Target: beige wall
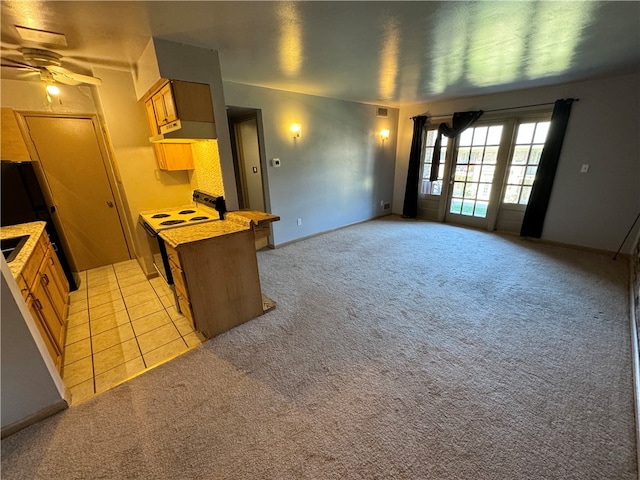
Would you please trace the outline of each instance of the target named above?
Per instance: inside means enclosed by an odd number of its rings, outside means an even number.
[[[112,149],[112,160],[119,174],[119,186],[123,197],[128,206],[128,223],[133,234],[136,254],[147,274],[153,274],[152,260],[145,231],[138,223],[138,215],[140,211],[191,204],[191,189],[188,171],[167,172],[158,168],[154,151],[148,140],[150,133],[143,104],[137,100],[133,78],[130,72],[113,70],[104,68],[95,68],[95,74],[104,80],[102,86],[97,89],[97,99],[100,111],[109,135]]]

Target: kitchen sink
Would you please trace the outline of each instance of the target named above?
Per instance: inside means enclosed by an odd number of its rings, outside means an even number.
[[[22,248],[26,243],[30,236],[31,235],[24,235],[20,236],[3,239],[0,239],[0,246],[3,255],[8,263],[14,260]]]

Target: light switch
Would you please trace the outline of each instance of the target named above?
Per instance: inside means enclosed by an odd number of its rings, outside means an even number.
[[[258,171],[257,167],[254,166],[252,169],[253,171],[253,173],[258,173]]]
[[[589,170],[589,164],[582,164],[580,171],[582,173],[587,173]]]

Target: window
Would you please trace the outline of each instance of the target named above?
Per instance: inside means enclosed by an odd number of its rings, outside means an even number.
[[[549,121],[520,123],[518,126],[516,139],[509,165],[507,176],[503,203],[508,204],[527,205],[548,131],[550,125]]]
[[[444,176],[446,152],[447,153],[448,138],[442,135],[440,160],[437,179],[432,182],[430,180],[433,152],[438,132],[438,129],[427,129],[423,165],[422,181],[420,193],[424,195],[440,195],[442,191],[442,184]]]

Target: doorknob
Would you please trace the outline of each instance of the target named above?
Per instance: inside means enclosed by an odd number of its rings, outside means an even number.
[[[109,208],[113,208],[114,206],[113,202],[109,201],[106,202],[109,207]]]

